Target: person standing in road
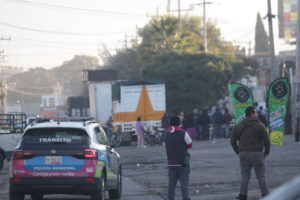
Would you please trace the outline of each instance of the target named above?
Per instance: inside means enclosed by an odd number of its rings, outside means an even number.
[[[108,120],[106,122],[106,131],[109,142],[111,143],[113,138],[114,133],[113,128],[113,120],[111,115]]]
[[[261,105],[260,107],[259,105],[259,108],[257,112],[258,112],[258,118],[267,128],[268,126],[268,122],[265,115],[266,113]]]
[[[135,129],[136,127],[136,131],[138,143],[138,147],[142,147],[144,148],[147,146],[144,146],[144,125],[142,121],[141,122],[141,118],[139,115],[137,118]]]
[[[168,178],[169,176],[168,185],[168,200],[175,200],[175,190],[178,180],[180,181],[182,197],[182,200],[190,200],[189,195],[188,189],[190,169],[190,163],[189,165],[190,156],[187,149],[192,148],[192,141],[190,137],[186,131],[180,127],[180,118],[177,116],[172,116],[170,119],[170,127],[168,128],[168,132],[166,136],[166,149],[168,161]]]
[[[201,140],[209,140],[209,130],[210,118],[208,114],[208,110],[206,109],[204,109],[201,114],[200,117],[199,124],[200,122],[200,130]]]
[[[245,111],[246,118],[234,126],[232,133],[231,140],[231,144],[233,149],[240,159],[241,174],[242,178],[240,189],[240,193],[237,199],[242,200],[247,200],[248,186],[249,181],[251,174],[251,169],[254,168],[255,172],[260,188],[262,197],[269,194],[265,179],[265,169],[264,160],[270,152],[270,142],[268,134],[265,126],[260,122],[258,118],[258,114],[256,110],[253,106],[248,106]]]
[[[197,138],[194,138],[198,141],[200,140],[200,136],[199,125],[199,118],[200,116],[197,109],[193,109],[192,114],[192,125],[195,130],[196,135],[195,137]]]
[[[230,123],[231,119],[232,119],[230,114],[228,108],[226,108],[225,107],[223,116],[224,130],[224,136],[225,138],[229,138],[230,136],[230,129],[229,131],[230,127]]]
[[[212,139],[219,138],[223,137],[222,130],[222,124],[223,120],[222,118],[222,114],[219,108],[217,107],[215,111],[212,116],[213,128],[213,132]]]

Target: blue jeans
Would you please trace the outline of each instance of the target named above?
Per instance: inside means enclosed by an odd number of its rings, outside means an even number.
[[[189,196],[188,187],[189,181],[190,167],[184,167],[178,166],[180,167],[169,167],[169,171],[168,174],[169,178],[168,191],[168,200],[174,200],[175,198],[175,191],[178,180],[180,181],[181,188],[182,200],[190,200]]]

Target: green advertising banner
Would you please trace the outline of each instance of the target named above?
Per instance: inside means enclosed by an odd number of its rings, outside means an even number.
[[[280,145],[284,144],[283,143],[283,137],[285,130],[285,122],[286,112],[288,100],[290,93],[290,85],[288,79],[284,78],[278,78],[270,84],[267,94],[267,98],[268,114],[269,122],[270,136],[271,144]]]
[[[236,122],[238,122],[242,120],[244,116],[245,110],[248,106],[253,106],[254,102],[251,90],[246,86],[242,84],[238,83],[233,83],[231,84],[230,85],[230,92],[231,102],[233,106]]]

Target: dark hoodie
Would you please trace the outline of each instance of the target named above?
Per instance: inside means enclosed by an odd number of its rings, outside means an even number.
[[[265,127],[258,119],[252,118],[247,118],[236,124],[233,129],[231,139],[231,144],[233,148],[233,149],[237,154],[240,152],[264,152],[265,155],[268,155],[270,151],[270,142],[269,137],[267,131]]]

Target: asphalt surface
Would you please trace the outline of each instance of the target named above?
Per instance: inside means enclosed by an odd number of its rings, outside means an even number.
[[[193,142],[193,147],[190,152],[191,156],[190,192],[192,200],[233,200],[239,194],[240,180],[240,173],[239,160],[231,148],[229,139],[222,139],[214,141]],[[166,155],[164,146],[155,146],[148,148],[126,147],[117,148],[123,159],[123,174],[135,181],[147,187],[149,191],[158,194],[163,198],[166,198],[168,176],[167,178]],[[270,192],[292,178],[300,174],[299,168],[300,164],[300,146],[299,142],[294,142],[294,137],[290,135],[284,136],[284,146],[278,146],[272,145],[270,154],[266,159],[265,163],[266,167],[266,179]],[[261,198],[258,184],[253,170],[249,185],[248,200],[257,200]],[[180,189],[178,186],[177,191],[177,200],[181,199]]]
[[[123,191],[122,200],[142,200],[140,199],[147,200],[161,200],[161,199],[157,194],[149,192],[149,190],[144,186],[131,180],[131,179],[127,177],[123,177]],[[9,199],[8,194],[8,164],[6,161],[5,168],[0,173],[0,200],[7,200]],[[45,195],[44,198],[46,200],[88,200],[91,198],[87,196],[69,195]],[[31,199],[29,195],[25,196],[25,200],[29,200]]]
[[[193,142],[193,147],[191,151],[191,163],[190,192],[192,200],[233,200],[239,191],[240,180],[239,161],[230,146],[229,139],[221,139],[215,141]],[[147,148],[138,148],[135,146],[120,147],[116,149],[122,157],[123,167],[123,193],[122,200],[160,200],[165,199],[167,190],[167,171],[165,147],[157,145],[155,146],[147,146]],[[300,164],[300,146],[299,142],[294,142],[294,137],[289,135],[284,137],[284,146],[276,146],[272,145],[270,154],[266,159],[266,176],[267,184],[271,191],[292,178],[300,174],[299,168]],[[6,162],[6,167],[0,174],[0,200],[8,200],[8,171]],[[260,194],[258,184],[255,178],[255,175],[252,171],[252,176],[249,185],[249,200],[256,200],[260,199]],[[51,200],[81,200],[89,199],[89,197],[81,196],[57,195],[46,195],[44,199]],[[181,199],[179,186],[176,193],[177,200]],[[26,200],[31,199],[27,195]]]

